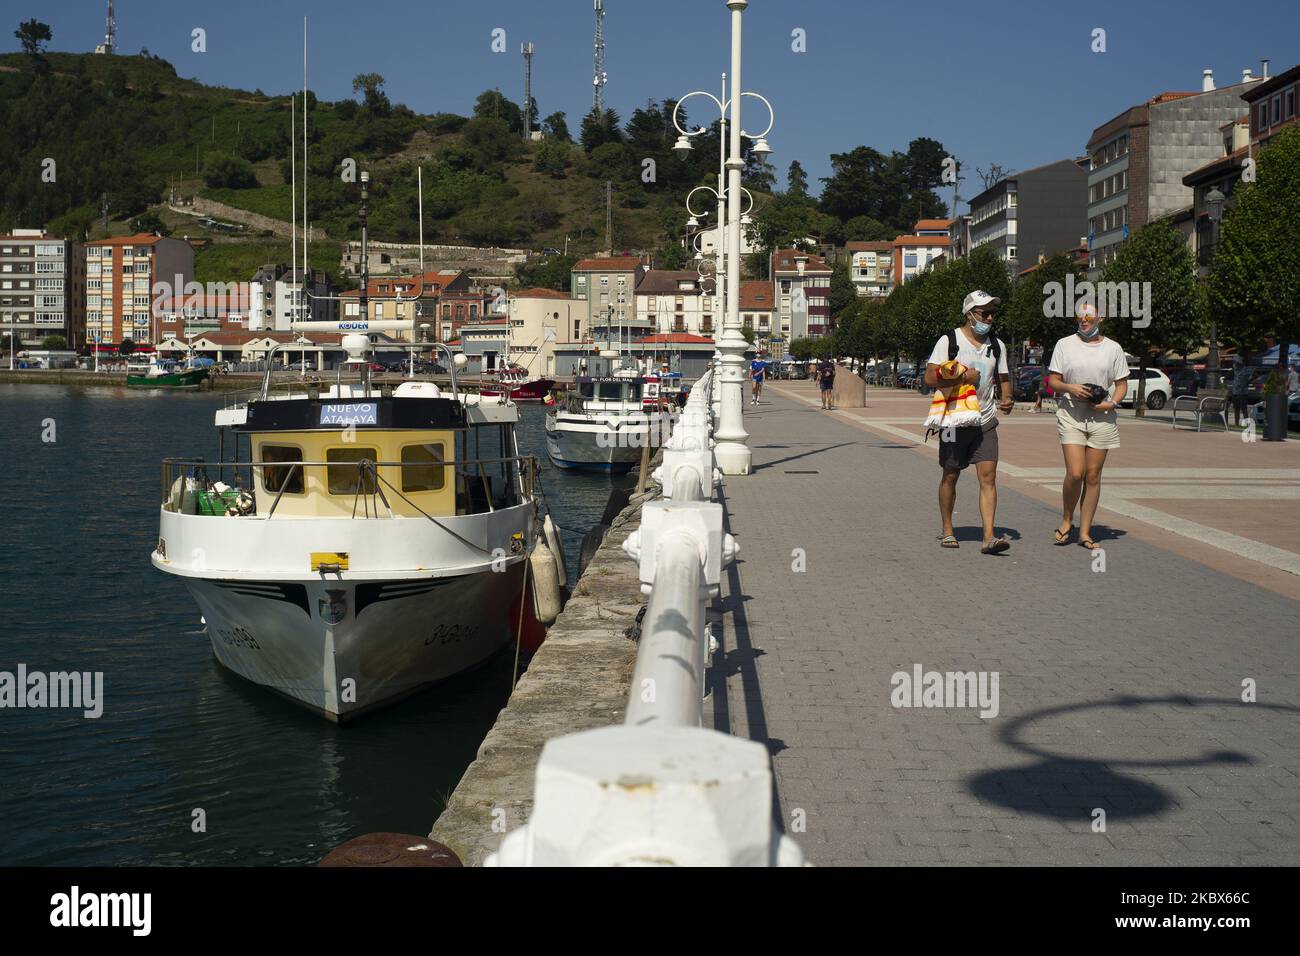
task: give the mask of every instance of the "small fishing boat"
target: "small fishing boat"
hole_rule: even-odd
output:
[[[578,377],[574,390],[547,412],[545,427],[548,456],[556,466],[565,469],[622,473],[639,463],[643,446],[658,447],[667,436],[667,414],[643,405],[645,380],[631,370],[621,370],[608,377]]]
[[[478,393],[486,397],[499,397],[508,388],[510,400],[518,402],[543,402],[555,384],[554,380],[545,378],[531,378],[526,370],[517,366],[498,370],[493,379],[481,385]]]
[[[127,387],[138,388],[190,389],[198,389],[208,380],[211,370],[211,361],[198,360],[182,364],[167,360],[157,360],[142,373],[128,374],[126,381]]]
[[[237,398],[215,413],[223,461],[168,459],[164,463],[159,535],[151,563],[184,583],[203,614],[214,655],[228,669],[338,722],[376,709],[483,662],[516,639],[523,614],[532,607],[543,622],[557,613],[559,574],[552,568],[543,594],[536,569],[528,592],[525,570],[547,546],[538,532],[535,460],[519,454],[515,433],[519,408],[510,400],[460,392],[451,355],[450,393],[430,381],[371,382],[368,331],[412,331],[410,322],[307,322],[294,323],[295,331],[342,331],[350,378],[303,378],[272,389],[270,362],[260,391]]]

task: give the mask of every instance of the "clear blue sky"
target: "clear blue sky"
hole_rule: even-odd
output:
[[[1267,0],[1234,6],[1208,0],[1097,2],[1086,5],[1024,0],[881,2],[874,0],[753,0],[745,17],[745,87],[766,95],[776,107],[777,123],[770,139],[780,180],[792,158],[804,164],[815,190],[830,168],[829,154],[861,145],[900,150],[915,136],[933,136],[961,160],[969,178],[962,195],[976,194],[974,168],[996,162],[1017,170],[1081,153],[1092,129],[1127,107],[1165,90],[1199,90],[1202,70],[1211,67],[1220,86],[1239,81],[1242,70],[1269,56],[1273,74],[1300,62],[1300,5],[1293,0]],[[519,42],[535,42],[534,91],[542,115],[563,109],[574,131],[591,104],[593,0],[366,0],[362,2],[117,0],[119,50],[132,54],[144,47],[174,63],[180,75],[216,84],[281,94],[301,85],[301,22],[309,16],[309,86],[326,101],[349,97],[354,74],[375,71],[386,77],[389,97],[420,112],[469,112],[479,91],[495,87],[521,102],[524,71]],[[625,120],[636,107],[702,87],[714,92],[729,61],[729,22],[724,0],[606,0],[606,100]],[[6,4],[2,49],[17,50],[10,25],[32,16],[51,24],[55,50],[88,51],[103,37],[104,0],[14,0]],[[508,53],[490,52],[491,30],[506,29]],[[191,30],[206,29],[207,53],[191,53]],[[1105,28],[1107,53],[1092,53],[1092,30]],[[807,53],[792,52],[791,30],[806,30]]]

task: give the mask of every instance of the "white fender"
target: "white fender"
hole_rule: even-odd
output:
[[[560,614],[561,606],[561,595],[558,563],[554,554],[546,543],[544,537],[539,537],[529,558],[533,590],[535,615],[538,621],[547,626],[553,624]]]
[[[542,525],[546,543],[555,557],[558,565],[558,574],[561,586],[567,585],[567,567],[563,545],[559,530],[553,522],[549,513],[544,516]]]

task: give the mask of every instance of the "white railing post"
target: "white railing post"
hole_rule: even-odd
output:
[[[738,546],[723,529],[723,507],[712,498],[719,477],[714,461],[710,399],[716,366],[698,380],[665,448],[663,465],[654,472],[667,497],[643,505],[640,528],[629,535],[622,547],[638,563],[642,591],[648,598],[624,724],[555,738],[545,744],[536,772],[534,809],[528,823],[508,835],[486,866],[659,865],[743,866],[802,865],[802,851],[772,825],[772,775],[770,757],[764,745],[702,728],[706,666],[714,645],[707,623],[708,604],[719,592],[722,572],[735,558]]]

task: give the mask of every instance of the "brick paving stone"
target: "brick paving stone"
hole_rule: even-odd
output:
[[[1014,544],[1004,557],[981,556],[975,475],[962,476],[955,517],[961,549],[938,549],[937,465],[913,453],[901,454],[881,437],[776,392],[745,415],[755,472],[725,480],[720,496],[742,552],[722,582],[720,650],[713,663],[726,686],[725,730],[767,743],[773,754],[779,817],[788,822],[795,807],[805,811],[809,832],[792,834],[817,865],[982,864],[1129,865],[1300,864],[1300,651],[1294,636],[1300,603],[1164,549],[1117,524],[1106,546],[1106,572],[1091,571],[1091,556],[1076,547],[1053,548],[1049,535],[1058,517],[1050,503],[1001,487],[997,523]],[[891,675],[923,670],[999,672],[998,716],[984,720],[972,709],[893,708]],[[1259,704],[1240,703],[1241,681],[1257,680]],[[1107,812],[1107,833],[1090,832],[1095,807]],[[807,571],[791,570],[795,548],[803,550]]]

